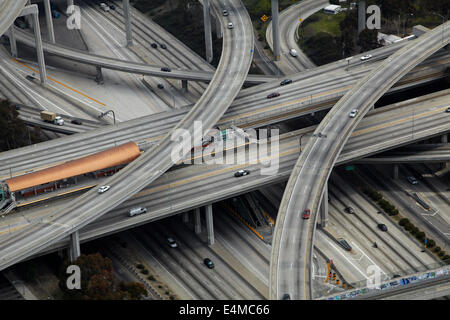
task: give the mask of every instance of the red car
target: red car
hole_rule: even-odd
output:
[[[302,214],[302,218],[305,219],[309,219],[310,217],[310,209],[305,209]]]
[[[270,94],[266,97],[269,99],[280,96],[280,94],[281,93],[275,92]]]

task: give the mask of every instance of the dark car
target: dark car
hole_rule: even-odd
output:
[[[280,96],[280,94],[281,93],[275,92],[270,94],[266,97],[269,99]]]
[[[163,49],[167,49],[167,46],[165,44],[161,44],[160,47]]]
[[[305,209],[302,214],[302,218],[305,219],[309,219],[310,217],[310,209]]]
[[[286,294],[283,295],[282,300],[290,300],[290,295],[286,293]]]
[[[286,79],[282,81],[281,80],[280,85],[283,86],[289,84],[293,83],[292,82],[292,80],[290,79]]]
[[[355,212],[353,208],[351,207],[347,207],[343,210],[346,212],[350,214],[355,214]]]
[[[21,109],[20,105],[15,105],[15,110],[20,110]]]
[[[171,69],[167,67],[163,67],[162,66],[161,71],[167,72],[171,72]]]
[[[164,89],[164,85],[160,83],[161,84],[159,84],[156,86],[160,89]]]
[[[157,48],[157,44],[156,43],[152,43],[151,46],[151,47],[156,49]]]
[[[214,264],[209,258],[205,258],[203,262],[204,262],[204,263],[209,269],[213,269],[214,268]]]
[[[382,231],[387,232],[388,230],[386,225],[384,224],[378,224],[378,228]]]
[[[445,111],[446,113],[450,113],[450,107],[448,107]]]
[[[109,6],[111,10],[115,10],[115,5],[111,4],[109,4]]]
[[[251,173],[250,172],[249,170],[240,170],[236,172],[235,172],[234,176],[236,177],[240,177],[245,176]]]
[[[72,122],[70,123],[78,125],[82,125],[82,122],[81,121],[77,119],[74,119],[70,121]]]

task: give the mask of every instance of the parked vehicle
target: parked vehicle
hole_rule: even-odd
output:
[[[137,215],[142,214],[147,212],[147,208],[143,207],[139,207],[131,209],[129,211],[129,216],[131,217]]]
[[[47,122],[55,124],[60,126],[64,125],[64,121],[61,117],[56,115],[56,113],[48,111],[41,111],[40,115],[41,119]]]
[[[103,193],[109,190],[110,188],[110,186],[106,185],[108,186],[102,186],[98,189],[98,193]]]
[[[213,269],[214,268],[214,264],[209,258],[205,258],[203,262],[204,262],[204,263],[209,269]]]

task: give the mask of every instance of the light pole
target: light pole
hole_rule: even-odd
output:
[[[101,113],[98,117],[98,118],[102,118],[106,115],[111,112],[113,115],[114,124],[116,123],[115,116],[115,114],[113,110],[108,110],[108,111]]]
[[[403,36],[407,35],[406,34],[406,23],[407,19],[408,18],[404,19],[403,24],[403,28],[404,26],[403,31]],[[415,15],[411,13],[407,13],[406,15],[405,13],[403,17],[408,16],[413,16]]]
[[[444,16],[435,12],[432,12],[432,14],[438,16],[442,18],[442,42],[444,42],[444,26],[445,20]]]

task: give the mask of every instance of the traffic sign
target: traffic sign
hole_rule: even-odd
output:
[[[265,14],[261,17],[261,19],[264,23],[265,22],[269,19]]]
[[[302,22],[304,20],[301,18],[299,18],[299,22]]]

